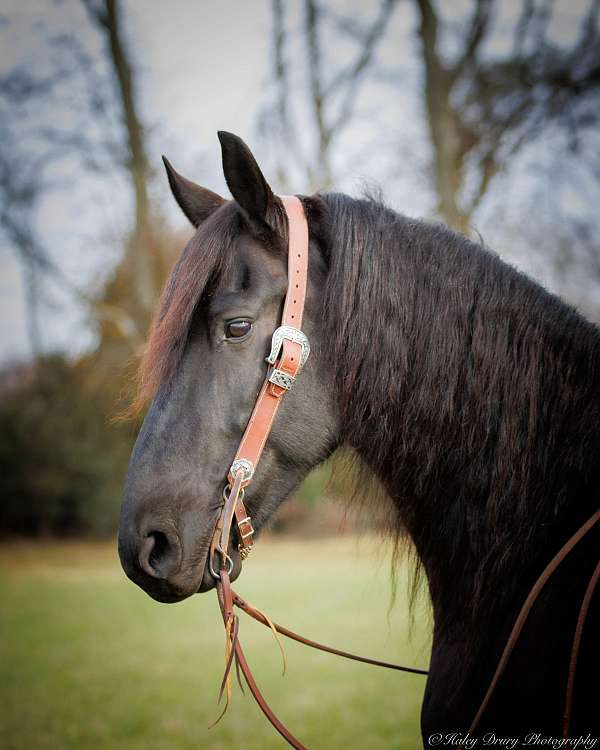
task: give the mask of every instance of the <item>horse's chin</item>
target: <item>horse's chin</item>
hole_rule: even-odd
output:
[[[208,559],[207,559],[204,570],[203,576],[199,587],[196,593],[204,593],[213,589],[216,587],[216,581],[209,569]],[[229,553],[233,562],[233,567],[230,576],[230,581],[233,582],[238,578],[242,570],[242,563],[240,555],[237,549],[233,548],[230,548]]]
[[[168,580],[150,577],[146,575],[134,575],[129,577],[139,586],[154,600],[166,604],[175,604],[183,601],[194,594],[206,592],[216,587],[216,581],[210,571],[207,557],[199,584],[197,575],[194,571],[189,569],[181,571]],[[234,582],[240,575],[242,568],[241,558],[237,549],[230,548],[229,553],[234,565],[229,579]]]
[[[190,594],[183,594],[179,595],[168,592],[164,592],[159,590],[146,591],[150,597],[156,601],[165,604],[173,604],[178,603],[184,600],[190,596]]]

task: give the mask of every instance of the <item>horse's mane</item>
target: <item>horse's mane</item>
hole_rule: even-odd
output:
[[[584,514],[594,483],[600,481],[600,331],[570,307],[480,245],[442,225],[400,216],[375,199],[356,200],[340,194],[323,194],[323,220],[328,226],[329,273],[324,298],[325,338],[339,393],[346,441],[357,451],[395,499],[397,514],[390,519],[393,533],[398,537],[408,528],[428,576],[432,599],[440,604],[438,615],[466,607],[474,629],[517,594],[518,571],[533,564],[556,533],[564,530],[564,509],[578,502]],[[454,600],[464,580],[465,601]],[[436,616],[436,627],[451,624]]]

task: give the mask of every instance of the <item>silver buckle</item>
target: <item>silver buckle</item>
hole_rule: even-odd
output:
[[[274,384],[286,390],[290,390],[295,381],[295,378],[281,370],[276,368],[271,373],[269,377],[269,382]]]
[[[300,365],[298,371],[303,367],[310,353],[310,347],[308,339],[302,331],[292,326],[280,326],[273,332],[270,354],[266,357],[266,361],[273,366],[279,357],[283,341],[286,339],[292,342],[300,344],[301,350]]]

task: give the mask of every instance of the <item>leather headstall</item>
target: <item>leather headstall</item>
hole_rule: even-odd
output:
[[[210,566],[213,577],[218,578],[213,566],[214,552],[221,555],[221,567],[226,566],[230,575],[234,563],[227,552],[231,527],[234,517],[237,530],[239,552],[242,560],[246,559],[252,549],[254,532],[251,519],[247,512],[243,501],[245,489],[252,480],[280,405],[287,391],[291,389],[310,352],[309,341],[301,329],[307,287],[308,265],[308,225],[301,201],[296,196],[280,196],[288,221],[288,286],[280,326],[273,332],[270,352],[265,361],[269,364],[265,379],[228,474],[228,480],[223,492],[224,506],[216,527],[211,548]]]

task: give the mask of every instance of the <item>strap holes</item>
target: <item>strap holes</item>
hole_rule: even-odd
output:
[[[297,256],[299,259],[301,256],[300,252]]]
[[[296,283],[295,288],[299,288],[299,285],[297,284]]]

